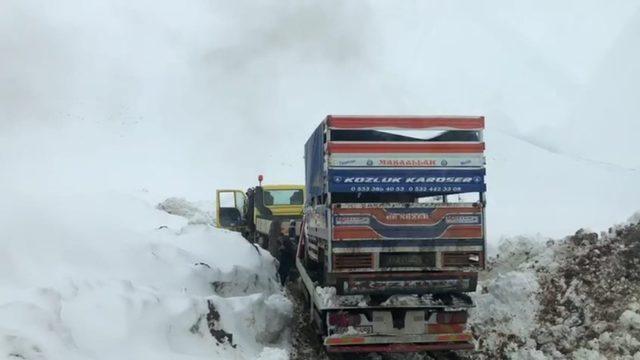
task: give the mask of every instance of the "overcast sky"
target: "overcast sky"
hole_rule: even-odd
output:
[[[634,0],[508,1],[326,1],[274,0],[257,1],[73,0],[3,0],[0,5],[0,185],[12,191],[126,189],[145,189],[162,194],[209,200],[216,187],[245,187],[254,183],[258,173],[263,173],[269,182],[303,182],[303,143],[326,114],[445,114],[486,115],[489,131],[516,138],[551,152],[632,172],[640,166],[640,144],[635,138],[640,132],[640,91],[640,3]]]

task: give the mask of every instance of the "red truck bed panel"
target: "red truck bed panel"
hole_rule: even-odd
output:
[[[484,117],[460,116],[440,116],[430,117],[408,116],[404,117],[400,116],[344,116],[332,115],[327,117],[329,127],[335,129],[423,129],[446,130],[479,130],[484,129]]]
[[[346,153],[359,154],[368,153],[377,154],[400,153],[426,153],[433,154],[437,153],[442,154],[458,154],[462,153],[473,154],[481,154],[485,149],[485,144],[481,142],[457,143],[438,142],[430,143],[406,143],[398,142],[394,143],[388,142],[329,142],[328,147],[329,154],[340,153]]]

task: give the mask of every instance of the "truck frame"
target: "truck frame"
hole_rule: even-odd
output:
[[[466,350],[474,348],[473,338],[466,326],[468,311],[474,305],[467,293],[476,291],[478,271],[485,267],[485,164],[483,135],[484,117],[408,117],[328,116],[315,131],[305,146],[306,182],[306,205],[296,259],[301,285],[307,301],[309,315],[329,352],[402,352],[446,350]]]

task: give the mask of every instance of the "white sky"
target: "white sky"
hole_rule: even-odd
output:
[[[311,1],[287,0],[243,1],[59,0],[51,3],[31,0],[3,0],[0,9],[0,187],[22,192],[144,188],[157,193],[212,200],[214,188],[245,187],[254,183],[258,173],[264,173],[268,182],[303,182],[303,143],[325,114],[486,114],[489,131],[516,138],[574,159],[609,163],[622,171],[640,168],[640,132],[638,91],[640,86],[640,3],[632,0],[512,1]],[[498,144],[488,144],[491,157],[506,156],[491,152]]]

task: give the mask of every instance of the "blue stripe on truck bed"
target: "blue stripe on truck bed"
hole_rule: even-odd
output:
[[[471,192],[483,192],[487,189],[484,181],[485,169],[383,169],[379,170],[365,169],[329,169],[329,191],[334,192],[413,192],[439,194]]]

